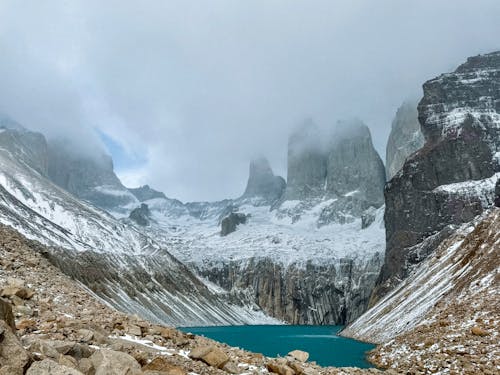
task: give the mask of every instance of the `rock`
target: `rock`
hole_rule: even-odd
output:
[[[273,362],[269,362],[266,366],[269,372],[275,373],[281,375],[295,375],[295,371],[287,365],[285,364],[281,364]]]
[[[153,189],[148,185],[145,185],[138,188],[129,188],[128,190],[141,202],[156,198],[167,199],[167,198],[164,194],[164,193],[157,191]]]
[[[375,302],[409,274],[412,269],[434,251],[440,241],[436,241],[425,253],[413,254],[411,248],[437,233],[442,233],[441,241],[449,235],[449,226],[468,222],[494,204],[495,174],[500,171],[500,166],[495,157],[500,141],[500,127],[498,123],[500,94],[500,51],[470,58],[453,72],[442,75],[423,84],[424,95],[418,106],[419,121],[426,145],[407,158],[402,168],[387,184],[385,190],[386,203],[385,216],[387,245],[385,261],[371,303]],[[461,188],[457,183],[468,182],[468,188]]]
[[[405,162],[406,158],[422,147],[424,143],[424,138],[420,128],[420,124],[418,120],[417,103],[414,101],[405,101],[398,109],[395,117],[392,123],[391,132],[387,143],[386,152],[386,171],[387,179],[390,180],[401,168]]]
[[[229,361],[229,357],[221,350],[216,347],[212,346],[200,346],[195,348],[190,352],[189,357],[193,359],[201,360],[211,366],[217,368],[221,368]]]
[[[298,350],[294,350],[288,353],[288,355],[292,357],[301,362],[305,362],[307,361],[309,357],[309,353],[304,351]]]
[[[74,358],[70,356],[61,354],[59,357],[58,363],[61,365],[63,365],[71,368],[78,369],[78,361]]]
[[[143,202],[140,206],[131,211],[129,215],[129,219],[130,219],[136,223],[136,224],[141,226],[145,226],[149,225],[149,218],[151,214],[148,205],[144,203]]]
[[[301,200],[313,197],[323,196],[324,192],[327,165],[323,145],[322,136],[318,127],[311,119],[307,119],[289,136],[288,146],[287,183],[285,193],[285,200]]]
[[[237,363],[236,363],[232,361],[228,361],[221,369],[228,373],[232,374],[236,374],[240,373],[240,369],[238,367]]]
[[[30,354],[25,350],[15,335],[11,330],[11,327],[7,323],[0,319],[0,368],[12,368],[13,370],[12,375],[22,374],[28,368],[32,361]]]
[[[250,198],[260,198],[264,200],[263,204],[271,204],[279,199],[283,194],[286,187],[286,182],[281,176],[275,176],[271,168],[267,159],[262,157],[251,161],[249,171],[249,176],[245,192],[241,198],[245,199]]]
[[[246,214],[240,213],[233,213],[235,212],[231,213],[221,221],[221,233],[220,231],[221,236],[226,236],[231,233],[235,231],[237,226],[240,224],[245,224],[247,221],[248,216]]]
[[[79,360],[78,365],[78,369],[85,375],[95,375],[95,370],[94,366],[92,362],[89,358],[83,358]]]
[[[371,207],[364,211],[361,215],[361,229],[364,229],[368,227],[375,221],[376,215],[376,210],[372,205]]]
[[[28,350],[33,353],[38,353],[42,358],[50,358],[55,360],[59,359],[60,354],[51,344],[50,340],[45,340],[37,339],[28,344]]]
[[[14,316],[12,310],[12,306],[9,302],[2,298],[0,298],[0,320],[3,320],[11,329],[14,333],[16,330],[16,328]]]
[[[0,294],[2,298],[3,297],[9,297],[16,296],[23,299],[30,299],[33,297],[34,293],[32,290],[24,287],[12,286],[8,286],[4,288],[3,288]]]
[[[186,371],[180,367],[175,365],[170,362],[164,357],[155,357],[153,360],[142,368],[142,372],[149,371],[157,371],[165,374],[166,375],[186,375]]]
[[[52,360],[48,359],[43,360],[35,363],[30,367],[26,373],[26,375],[82,375],[82,373],[74,368],[62,365],[57,363]]]
[[[137,375],[141,374],[141,367],[137,361],[131,356],[125,353],[106,349],[102,349],[95,352],[90,358],[91,361],[95,369],[95,375]]]
[[[490,333],[484,329],[478,326],[473,326],[471,330],[471,333],[476,336],[482,336],[480,337],[487,336],[490,334]]]
[[[94,332],[92,330],[86,329],[79,329],[77,332],[78,337],[80,341],[84,342],[88,342],[92,340],[94,336]]]
[[[131,325],[127,327],[127,332],[131,335],[141,337],[142,335],[142,331],[140,327],[135,325]]]

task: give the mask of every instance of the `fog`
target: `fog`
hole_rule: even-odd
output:
[[[49,137],[70,137],[78,151],[92,154],[103,148],[114,155],[118,174],[128,187],[147,183],[169,196],[185,200],[211,200],[238,196],[245,188],[250,158],[265,154],[276,173],[286,177],[287,138],[291,130],[309,117],[322,127],[333,126],[340,119],[359,118],[370,127],[375,146],[383,158],[392,119],[399,105],[407,98],[420,96],[422,83],[438,74],[452,70],[469,56],[500,49],[500,1],[371,0],[321,1],[187,1],[17,1],[0,0],[0,110],[30,129],[41,131]]]

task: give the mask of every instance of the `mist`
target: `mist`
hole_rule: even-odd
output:
[[[146,183],[172,197],[184,200],[212,200],[239,196],[244,191],[250,159],[263,154],[268,158],[275,173],[286,177],[287,142],[290,132],[307,117],[323,128],[333,127],[341,119],[358,118],[370,127],[375,148],[383,156],[392,121],[397,109],[406,98],[421,97],[421,86],[425,81],[445,72],[453,70],[469,56],[500,49],[500,4],[497,0],[459,1],[406,1],[402,0],[316,1],[128,1],[4,1],[0,1],[0,110],[28,128],[42,132],[50,138],[69,137],[80,152],[92,154],[106,150],[114,156],[119,177],[130,187]]]

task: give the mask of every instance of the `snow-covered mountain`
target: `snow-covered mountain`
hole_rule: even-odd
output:
[[[221,296],[209,289],[190,271],[167,251],[168,242],[160,244],[127,223],[118,220],[104,211],[76,197],[48,180],[47,165],[40,169],[40,164],[32,161],[49,160],[45,139],[42,135],[19,128],[4,127],[0,131],[0,222],[14,228],[27,237],[51,246],[52,250],[45,255],[65,272],[79,280],[110,305],[127,312],[136,313],[152,320],[175,325],[199,325],[277,322],[264,314],[254,305],[249,307],[230,303]],[[32,158],[35,151],[39,158]]]
[[[385,240],[383,220],[382,191],[385,178],[383,165],[372,145],[368,128],[360,123],[350,124],[352,129],[334,135],[325,148],[310,149],[317,146],[309,139],[292,134],[290,141],[288,176],[293,182],[286,185],[281,177],[275,176],[266,160],[262,158],[251,162],[248,184],[243,195],[237,199],[214,202],[183,203],[163,196],[148,187],[141,188],[144,206],[130,217],[138,224],[137,215],[144,215],[139,224],[148,224],[142,229],[162,244],[173,244],[170,248],[173,255],[230,298],[243,304],[254,303],[271,316],[296,324],[342,324],[353,320],[366,309],[370,294],[382,264]],[[234,232],[221,237],[220,225],[222,220],[234,211],[245,217],[245,224],[239,224]],[[320,183],[314,182],[315,175],[301,175],[301,171],[320,168],[323,164],[327,167]],[[321,156],[317,166],[310,156],[314,152]],[[318,189],[307,190],[316,183]]]

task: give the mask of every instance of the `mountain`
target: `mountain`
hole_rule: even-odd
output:
[[[40,147],[40,159],[50,153],[41,135],[24,130],[4,129],[0,134],[0,222],[15,229],[28,238],[38,240],[51,249],[44,255],[67,274],[81,282],[108,304],[122,311],[134,313],[153,321],[174,325],[199,325],[277,322],[267,317],[253,305],[246,306],[229,303],[225,298],[207,287],[204,283],[166,250],[173,244],[167,243],[163,246],[125,221],[120,221],[104,211],[56,185],[36,168],[39,164],[30,165],[33,149],[27,148],[33,140],[45,147]],[[83,178],[79,173],[89,174],[88,168],[70,169],[73,182]],[[100,170],[94,174],[95,178],[89,186],[102,186]],[[73,159],[63,167],[74,165],[80,166],[79,161]]]
[[[395,117],[392,123],[391,131],[386,148],[386,171],[387,179],[390,180],[401,168],[405,162],[406,158],[422,147],[424,143],[424,138],[420,128],[420,124],[418,120],[417,103],[412,101],[405,101],[398,109]]]
[[[288,180],[286,187],[282,179],[274,175],[266,159],[253,160],[250,164],[247,188],[240,198],[216,202],[203,202],[183,203],[166,198],[154,198],[143,202],[150,210],[150,225],[144,229],[160,243],[176,245],[171,247],[173,255],[206,281],[207,285],[218,288],[232,300],[245,304],[254,304],[271,316],[295,324],[341,324],[352,321],[365,310],[383,260],[384,238],[382,195],[385,180],[383,164],[373,148],[369,131],[364,125],[349,123],[350,130],[345,129],[332,137],[329,145],[318,152],[310,139],[301,138],[304,133],[315,133],[308,126],[290,137]],[[319,157],[321,165],[329,166],[330,189],[326,190],[326,173],[318,183],[316,173],[302,174],[303,170],[310,172]],[[220,237],[220,225],[235,217],[245,217],[245,223],[235,226],[235,230]],[[362,214],[368,217],[362,230]],[[290,194],[298,199],[289,200]],[[305,188],[317,185],[317,189]]]
[[[249,169],[249,176],[246,188],[244,193],[242,199],[260,198],[265,202],[271,204],[280,199],[284,192],[286,186],[286,182],[281,176],[275,176],[271,168],[267,159],[263,157],[251,161]]]
[[[438,244],[452,232],[450,225],[458,225],[471,220],[493,204],[495,187],[500,174],[500,106],[500,51],[470,58],[453,72],[444,74],[423,84],[424,95],[418,106],[419,119],[425,139],[424,146],[408,158],[400,172],[389,181],[385,189],[386,208],[385,219],[387,244],[385,261],[372,302],[377,300],[407,276],[414,266],[431,254]],[[435,239],[416,252],[414,247],[430,236]]]
[[[138,204],[138,199],[128,189],[124,187],[119,179],[114,172],[113,167],[113,162],[110,156],[100,151],[96,150],[95,154],[83,154],[76,152],[72,149],[71,140],[52,140],[48,145],[48,153],[49,161],[48,176],[52,182],[79,198],[87,201],[99,207],[109,211],[114,211],[121,207],[120,212],[125,212]]]

